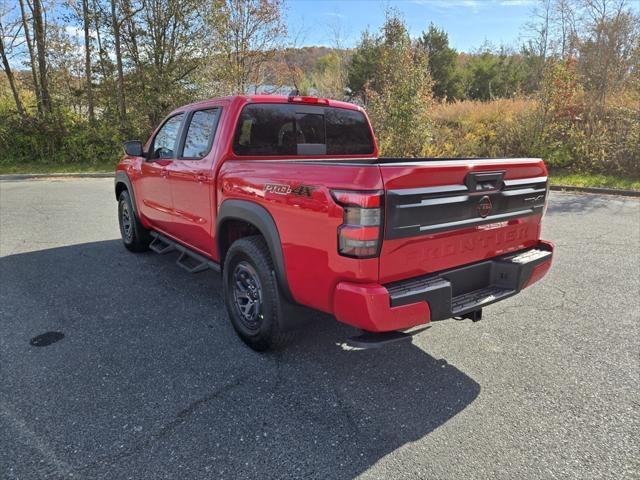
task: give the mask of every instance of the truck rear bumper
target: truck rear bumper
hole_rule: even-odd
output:
[[[410,328],[427,322],[461,316],[513,295],[542,278],[551,266],[554,247],[551,242],[541,241],[536,247],[430,275],[391,283],[385,285],[342,282],[337,285],[334,297],[334,314],[339,321],[373,332],[380,332]]]

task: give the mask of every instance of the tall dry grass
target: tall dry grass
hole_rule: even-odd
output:
[[[437,104],[432,111],[432,118],[436,121],[442,124],[449,124],[453,126],[458,126],[470,122],[475,122],[500,121],[504,119],[511,120],[515,116],[519,115],[525,112],[534,110],[538,104],[535,100],[523,98],[517,98],[515,99],[499,99],[489,102],[476,101],[471,100]]]
[[[549,166],[575,172],[623,175],[640,178],[640,99],[637,91],[627,91],[611,97],[604,104],[595,102],[580,92],[568,99],[564,96],[508,99],[500,99],[488,102],[470,101],[436,104],[431,111],[431,140],[424,148],[424,154],[429,156],[464,157],[543,157]]]
[[[522,99],[500,99],[489,102],[473,101],[463,101],[452,103],[443,103],[435,106],[431,114],[434,125],[432,143],[426,147],[426,153],[433,156],[458,156],[481,157],[504,156],[529,156],[530,143],[523,131],[524,126],[528,121],[528,117],[537,110],[538,104],[535,100],[520,98]]]

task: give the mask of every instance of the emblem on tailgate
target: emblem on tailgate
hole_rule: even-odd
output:
[[[492,210],[492,204],[490,198],[487,196],[483,196],[480,200],[477,206],[477,210],[480,217],[484,218],[488,216],[491,212]]]
[[[532,202],[534,203],[539,201],[540,200],[544,199],[544,195],[542,194],[534,197],[528,197],[523,200],[526,202]]]

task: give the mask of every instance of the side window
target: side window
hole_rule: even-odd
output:
[[[172,159],[178,143],[178,137],[182,121],[184,117],[184,113],[180,113],[168,119],[155,136],[153,143],[153,150],[151,158],[158,159]]]
[[[219,114],[219,109],[215,108],[213,109],[203,110],[194,112],[189,123],[181,158],[192,159],[196,160],[202,158],[208,154],[212,146]]]

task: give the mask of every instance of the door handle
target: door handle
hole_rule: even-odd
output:
[[[204,183],[208,181],[209,180],[209,176],[200,174],[198,175],[196,175],[196,180],[200,183]]]
[[[160,172],[160,176],[164,178],[167,178],[169,174],[168,170],[164,169],[163,168]]]

